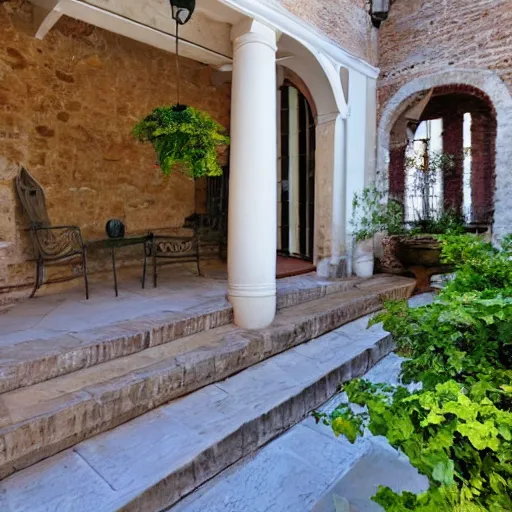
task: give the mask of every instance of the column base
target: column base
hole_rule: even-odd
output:
[[[347,267],[347,261],[345,257],[342,257],[336,262],[331,259],[333,258],[325,258],[321,260],[317,263],[317,273],[320,277],[329,278],[344,278],[348,276]]]
[[[250,329],[261,329],[270,325],[275,318],[276,308],[276,296],[253,297],[227,296],[233,307],[234,315],[234,323],[241,328]]]

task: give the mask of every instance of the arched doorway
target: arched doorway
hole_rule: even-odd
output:
[[[314,116],[309,101],[301,91],[289,82],[285,81],[279,92],[279,129],[278,168],[278,238],[277,242],[278,254],[295,257],[308,261],[313,261],[314,251],[315,185],[315,158],[316,140]]]
[[[509,164],[512,158],[512,132],[509,127],[512,126],[512,95],[498,75],[487,70],[463,70],[457,69],[418,77],[400,87],[385,103],[381,111],[378,127],[377,176],[382,187],[392,189],[393,175],[393,152],[397,152],[398,148],[393,139],[392,129],[398,118],[420,101],[427,92],[435,88],[450,87],[462,92],[468,92],[484,100],[492,109],[495,119],[496,130],[495,145],[489,154],[494,155],[494,186],[490,191],[493,195],[493,217],[492,232],[494,240],[499,240],[510,231],[512,220],[512,208],[510,208],[510,197],[512,197],[512,183],[510,179]]]
[[[496,113],[490,100],[483,92],[473,87],[459,84],[454,84],[432,88],[421,102],[421,109],[416,120],[410,123],[410,112],[418,107],[404,111],[395,122],[391,130],[389,177],[389,191],[392,197],[400,201],[404,206],[406,221],[413,221],[418,211],[423,212],[421,216],[425,218],[425,209],[433,212],[450,211],[458,215],[469,225],[484,229],[493,223],[494,205],[496,138],[497,127]],[[436,171],[437,176],[410,165],[412,153],[416,158],[419,153],[422,161],[444,158],[451,160],[450,169]],[[418,193],[416,184],[418,177],[433,181],[428,185],[429,195],[425,198],[425,187]],[[406,125],[408,134],[405,138]]]

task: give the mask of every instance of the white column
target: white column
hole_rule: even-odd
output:
[[[354,194],[361,192],[365,185],[365,179],[367,156],[367,77],[356,71],[350,69],[349,94],[349,104],[350,112],[347,122],[347,177],[346,200],[346,218],[350,220],[352,213],[352,202]],[[350,234],[353,229],[349,226]]]
[[[228,296],[233,306],[235,324],[244,328],[263,328],[270,324],[274,318],[276,309],[276,247],[277,227],[276,204],[277,162],[276,139],[276,32],[260,22],[249,20],[233,28],[232,37],[234,45],[231,114],[231,136],[228,241]]]

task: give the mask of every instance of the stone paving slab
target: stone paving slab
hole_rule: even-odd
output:
[[[335,437],[330,427],[317,423],[309,416],[298,424],[251,456],[245,458],[227,469],[167,510],[171,512],[336,512],[333,500],[341,500],[350,512],[379,512],[383,509],[371,500],[379,485],[388,485],[397,491],[420,492],[428,487],[428,480],[417,472],[409,463],[406,457],[400,454],[390,446],[385,438],[375,437],[368,433],[351,445],[344,437]],[[391,353],[374,366],[364,377],[372,381],[397,384],[402,359]],[[329,413],[342,402],[346,401],[344,394],[337,394],[318,410]],[[352,333],[359,332],[363,337],[366,319],[346,325]],[[335,334],[346,336],[342,329],[337,329]],[[331,352],[330,348],[324,347],[325,352]],[[313,345],[309,343],[300,348]]]
[[[335,437],[331,428],[316,422],[311,415],[252,455],[228,468],[168,510],[176,512],[335,512],[334,500],[341,500],[350,512],[377,512],[383,510],[371,500],[379,484],[388,485],[397,491],[407,490],[418,493],[428,487],[428,480],[411,467],[406,457],[392,448],[385,438],[372,436],[368,431],[352,445],[343,437]],[[329,361],[337,353],[332,341],[342,336],[354,340],[376,340],[387,335],[380,324],[366,329],[371,314],[345,325],[322,337],[323,353],[317,355],[317,361]],[[397,385],[403,359],[392,353],[376,364],[364,377],[371,381]],[[346,393],[337,393],[318,409],[329,414],[341,403],[347,403]],[[413,307],[425,305],[433,300],[434,294],[424,294],[410,299],[409,304]],[[315,347],[315,343],[306,343],[290,351],[308,355]],[[277,363],[280,358],[273,358]]]
[[[5,476],[79,442],[100,432],[110,429],[178,397],[225,378],[265,359],[322,335],[356,318],[380,309],[382,295],[401,293],[404,298],[411,292],[413,281],[402,278],[390,278],[382,282],[379,292],[352,291],[327,296],[280,312],[271,327],[257,331],[246,331],[230,326],[221,327],[168,343],[28,387],[6,393],[0,396],[0,440],[5,448],[0,454],[0,477]],[[380,347],[375,354],[370,350],[362,355],[362,359],[354,352],[354,369],[358,373],[357,364],[366,365],[368,357],[373,362],[379,359]],[[277,374],[301,378],[302,368],[293,373],[293,364]],[[330,389],[339,377],[336,373],[327,376],[325,385]],[[302,365],[307,375],[307,357],[297,353],[295,360],[304,359]]]
[[[72,302],[60,306],[59,313],[54,313],[59,307],[56,297],[42,297],[50,302],[28,301],[6,314],[0,316],[0,393],[27,386],[135,353],[148,348],[231,323],[233,315],[231,306],[225,297],[224,285],[204,279],[205,290],[199,289],[196,281],[192,281],[192,289],[186,291],[182,289],[187,280],[182,278],[179,298],[175,291],[146,307],[146,302],[134,304],[125,298],[118,302],[111,299],[99,309],[97,304],[85,300],[85,304]],[[282,309],[322,298],[330,294],[344,292],[354,288],[362,280],[354,279],[327,281],[312,274],[284,279],[278,282],[277,307]],[[23,330],[21,326],[33,321],[34,311],[48,315],[55,314],[55,318],[46,316],[40,318],[37,329]],[[21,329],[7,334],[1,334],[14,321]],[[81,321],[84,316],[88,320],[80,330]],[[106,318],[116,323],[104,324]],[[76,308],[81,311],[79,315],[72,313]],[[48,328],[42,328],[46,321]]]
[[[336,392],[339,383],[364,373],[393,349],[389,334],[382,332],[382,337],[350,337],[335,331],[302,345],[308,355],[292,349],[275,356],[221,382],[211,385],[146,414],[4,479],[0,486],[0,511],[20,512],[28,509],[32,512],[66,512],[157,511],[171,505],[232,464],[249,455],[298,422]],[[278,468],[278,473],[268,495],[294,482],[304,491],[290,501],[290,508],[261,508],[261,510],[292,510],[305,500],[309,503],[324,486],[323,480],[317,475],[330,474],[340,465],[352,463],[353,455],[337,451],[338,442],[303,425],[300,431],[286,436],[288,445],[268,457],[254,483],[256,490],[258,478],[264,480],[270,468]],[[325,444],[325,456],[320,450],[315,457],[297,456],[297,451],[307,443],[308,435],[316,436],[316,441]],[[226,508],[200,508],[196,510],[260,510],[256,508],[238,507],[236,499]],[[91,494],[90,489],[96,487],[99,493]],[[98,476],[105,484],[98,486]]]

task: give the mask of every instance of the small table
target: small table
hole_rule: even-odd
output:
[[[148,234],[146,235],[142,235],[130,237],[116,238],[110,238],[91,240],[84,242],[84,246],[87,251],[89,248],[100,249],[110,249],[112,260],[112,266],[114,281],[115,295],[118,296],[118,291],[115,254],[116,248],[135,245],[143,244],[143,253],[144,257],[143,262],[142,289],[145,287],[145,279],[147,263],[146,242],[152,238],[152,235]]]

